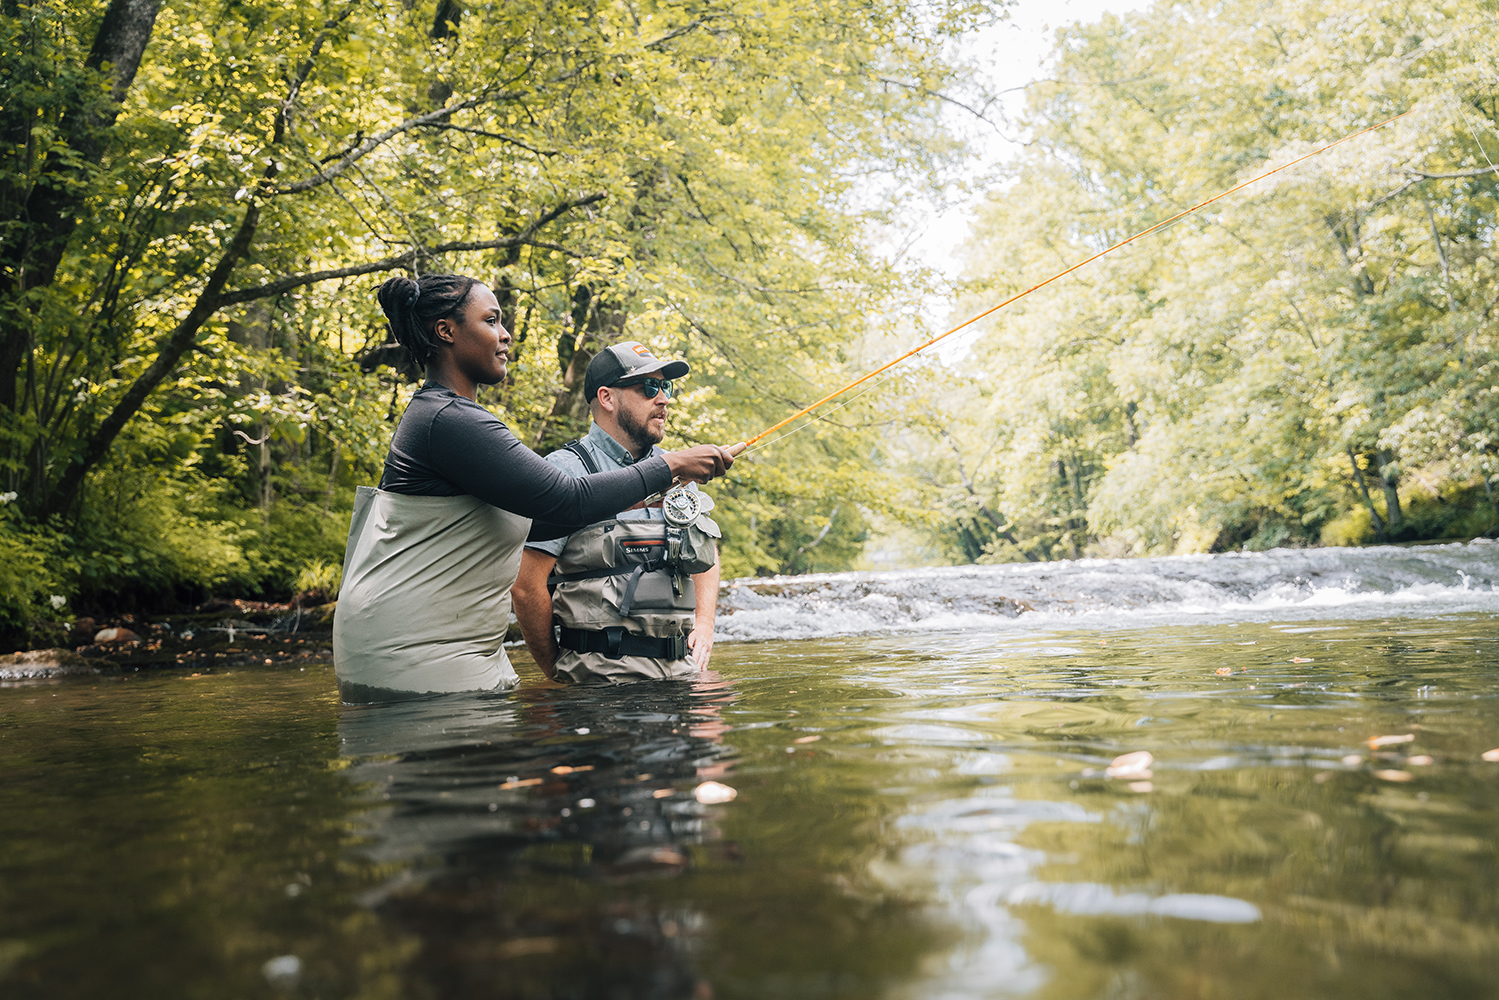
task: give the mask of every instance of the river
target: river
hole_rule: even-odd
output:
[[[694,683],[565,689],[541,684],[518,653],[524,685],[511,693],[341,708],[329,666],[165,673],[0,687],[0,994],[7,997],[816,998],[1499,997],[1499,762],[1483,759],[1499,742],[1499,544],[1478,543],[1041,564],[742,581],[727,592],[713,672]]]

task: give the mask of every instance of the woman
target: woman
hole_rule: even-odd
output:
[[[704,482],[723,473],[734,461],[724,449],[705,444],[595,476],[573,478],[541,458],[520,442],[501,421],[476,403],[477,388],[504,380],[511,337],[501,324],[499,303],[491,290],[473,278],[453,275],[390,278],[379,288],[379,301],[395,337],[427,371],[427,381],[413,397],[395,433],[379,489],[358,488],[334,629],[334,663],[344,701],[363,702],[420,693],[483,690],[507,687],[518,681],[502,645],[510,613],[510,592],[532,519],[558,526],[556,534],[606,518],[668,488],[674,478]]]

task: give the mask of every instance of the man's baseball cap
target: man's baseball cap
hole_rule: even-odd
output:
[[[690,369],[686,362],[678,360],[661,361],[645,346],[637,342],[623,342],[602,350],[589,362],[585,377],[585,399],[590,402],[595,399],[599,388],[614,385],[630,378],[651,375],[670,380],[686,376]]]

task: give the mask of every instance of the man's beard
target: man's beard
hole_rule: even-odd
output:
[[[649,424],[650,416],[643,422],[636,422],[632,413],[626,409],[620,408],[618,420],[620,429],[632,443],[635,449],[646,454],[652,446],[660,443],[664,435],[664,421],[663,432],[654,432],[650,430]]]

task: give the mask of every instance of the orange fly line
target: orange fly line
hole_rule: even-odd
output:
[[[946,338],[974,324],[1020,299],[1133,242],[1158,231],[1220,200],[1262,180],[1344,143],[1384,127],[1411,113],[1412,109],[1376,125],[1355,132],[1234,186],[1075,264],[1018,293],[958,325],[910,350],[891,361],[809,405],[730,450],[737,454],[798,419]]]

